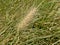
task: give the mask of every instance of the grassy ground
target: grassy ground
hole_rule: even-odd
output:
[[[0,0],[0,45],[60,45],[60,0],[8,0],[10,1],[6,0]]]

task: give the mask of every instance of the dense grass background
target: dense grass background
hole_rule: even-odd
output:
[[[22,17],[25,17],[30,9],[32,5],[33,6],[36,7],[43,1],[45,0],[4,0],[0,0],[0,45],[60,45],[60,1],[59,3],[60,0],[46,0],[44,1],[46,2],[43,2],[39,8],[38,9],[36,13],[37,14],[33,14],[36,15],[33,20],[28,24],[30,25],[22,30],[20,28],[19,35],[16,34],[18,34],[17,30],[17,26],[16,25],[23,20],[25,19]]]

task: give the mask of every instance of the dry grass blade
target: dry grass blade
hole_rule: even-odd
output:
[[[56,43],[60,42],[60,40],[56,41],[56,42],[51,45],[53,45],[58,44]]]

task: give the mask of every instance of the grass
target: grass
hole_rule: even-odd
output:
[[[28,0],[30,1],[26,0],[8,0],[10,1],[7,0],[3,1],[5,0],[0,0],[0,45],[60,45],[60,1],[58,0],[59,1],[55,0]],[[37,9],[34,9],[35,8]]]

